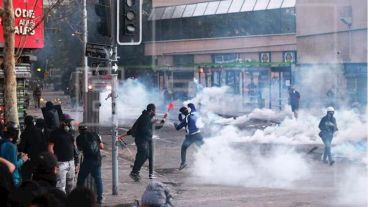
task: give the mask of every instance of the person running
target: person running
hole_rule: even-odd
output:
[[[180,113],[185,117],[183,118],[179,118],[180,123],[174,123],[176,130],[179,130],[185,127],[186,133],[185,139],[182,144],[181,149],[181,163],[179,169],[180,170],[184,169],[187,166],[186,161],[186,152],[188,147],[194,143],[198,146],[201,146],[204,142],[203,143],[203,138],[198,127],[197,126],[197,122],[198,118],[194,104],[191,103],[187,106],[191,109],[190,113],[188,109],[189,108],[185,107],[180,108]]]
[[[165,122],[167,116],[166,112],[162,120],[155,119],[156,110],[156,106],[152,103],[147,105],[146,110],[144,110],[140,116],[136,121],[132,127],[126,134],[122,135],[117,139],[122,140],[126,135],[131,135],[135,138],[135,142],[137,149],[136,157],[135,159],[133,168],[130,174],[130,176],[134,181],[138,182],[140,179],[140,169],[148,158],[149,164],[149,178],[152,179],[154,178],[153,171],[153,139],[152,141],[153,133],[153,128],[158,129],[162,128]]]
[[[327,108],[327,113],[321,120],[319,124],[319,128],[321,131],[319,134],[323,142],[325,147],[324,148],[323,158],[322,158],[324,163],[330,163],[328,164],[333,165],[335,161],[332,158],[331,149],[331,145],[334,133],[338,130],[336,122],[336,119],[333,117],[335,109],[331,106]],[[328,158],[328,162],[327,161]]]

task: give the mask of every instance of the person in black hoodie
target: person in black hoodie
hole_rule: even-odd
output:
[[[147,105],[147,107],[136,121],[130,130],[125,134],[119,137],[118,139],[121,140],[127,135],[131,135],[135,138],[135,142],[137,149],[136,157],[133,168],[129,176],[136,182],[140,180],[139,172],[141,168],[147,159],[149,160],[149,178],[152,179],[154,178],[153,171],[153,145],[152,141],[153,133],[153,128],[158,129],[162,128],[165,122],[167,116],[167,112],[164,116],[162,120],[154,119],[156,109],[155,105],[151,103]]]
[[[40,153],[44,151],[47,151],[47,142],[41,130],[36,127],[35,128],[33,117],[31,116],[26,116],[25,119],[25,129],[22,133],[20,137],[21,139],[20,143],[18,147],[19,151],[28,154],[30,158],[30,160],[25,163],[22,168],[22,176],[23,180],[30,180],[33,169],[34,162]]]

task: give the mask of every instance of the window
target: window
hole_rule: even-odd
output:
[[[218,1],[214,1],[216,2],[212,2],[208,3],[208,5],[204,14],[207,15],[211,15],[216,13],[218,7],[220,2]]]
[[[227,63],[231,63],[236,62],[239,60],[239,54],[216,54],[214,55],[213,56],[213,62],[217,64]]]
[[[176,6],[176,7],[172,16],[172,18],[178,18],[182,17],[183,14],[186,7],[186,5],[179,5],[181,6]]]
[[[254,11],[259,10],[265,10],[267,7],[270,0],[257,0],[257,2],[254,8]]]
[[[165,11],[161,19],[170,19],[172,16],[175,9],[175,7],[166,7]]]
[[[283,1],[284,0],[271,0],[267,8],[268,9],[276,9],[280,8]]]
[[[173,57],[174,65],[177,66],[193,66],[194,64],[194,56],[192,55],[174,55]]]
[[[282,3],[282,8],[286,8],[295,7],[296,0],[284,0],[283,5]]]
[[[230,0],[226,0],[224,1],[220,1],[219,7],[218,8],[216,14],[223,14],[228,12],[226,11],[228,11],[232,1]]]
[[[204,13],[208,4],[207,2],[203,3],[198,3],[196,8],[193,14],[193,16],[202,16]]]
[[[191,5],[187,5],[182,16],[183,17],[191,17],[193,14],[196,8],[197,4],[189,4]]]
[[[258,1],[256,0],[245,0],[245,1],[242,8],[241,9],[242,12],[247,11],[252,11],[254,7],[254,4]]]
[[[161,7],[163,8],[155,8],[153,9],[149,18],[149,20],[157,20],[161,19],[162,16],[165,10],[165,7]]]
[[[233,0],[233,1],[228,11],[228,13],[231,13],[240,12],[241,9],[244,2],[244,0]]]

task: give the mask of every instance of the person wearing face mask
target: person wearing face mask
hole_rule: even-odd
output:
[[[129,176],[135,181],[137,182],[141,179],[139,173],[141,168],[147,159],[149,160],[149,178],[152,179],[154,178],[153,171],[153,143],[152,139],[153,135],[153,128],[158,129],[162,128],[165,122],[167,116],[166,112],[162,120],[154,119],[156,109],[155,105],[151,103],[147,105],[147,107],[136,121],[132,127],[127,133],[117,138],[122,141],[124,137],[128,135],[135,137],[135,143],[137,147],[137,152],[133,168]]]
[[[333,165],[335,161],[332,159],[331,150],[331,145],[334,133],[338,130],[336,122],[336,119],[333,117],[334,113],[334,108],[330,106],[330,107],[327,108],[327,113],[321,120],[319,124],[319,129],[321,130],[319,134],[324,144],[323,162],[326,163],[330,163],[328,164]]]
[[[186,133],[185,139],[182,144],[181,149],[181,163],[179,169],[180,170],[184,169],[187,166],[186,161],[186,152],[188,147],[194,143],[198,146],[201,146],[204,142],[203,143],[203,138],[197,125],[197,122],[198,118],[194,104],[191,103],[187,105],[191,110],[190,114],[189,111],[187,107],[183,107],[179,110],[182,115],[178,117],[185,117],[183,118],[179,118],[180,124],[174,123],[176,130],[179,130],[185,127]]]
[[[11,122],[7,122],[3,130],[4,134],[4,138],[0,146],[0,156],[15,165],[16,168],[12,174],[13,179],[15,186],[19,186],[21,182],[20,168],[21,168],[24,163],[28,160],[28,155],[23,153],[21,153],[21,157],[19,160],[17,154],[18,154],[18,150],[16,145],[18,138],[18,127],[16,123],[9,121]]]
[[[74,120],[68,114],[64,114],[60,121],[60,127],[51,132],[48,142],[48,151],[55,155],[56,155],[58,161],[59,169],[57,176],[58,180],[56,186],[59,189],[69,194],[74,186],[74,181],[78,159],[76,152],[75,141],[73,136],[71,133],[71,122]]]
[[[47,151],[47,143],[43,134],[41,130],[35,127],[34,122],[34,120],[32,116],[26,116],[24,122],[25,126],[25,130],[21,133],[20,139],[21,138],[20,144],[18,145],[19,151],[25,153],[29,155],[30,159],[22,168],[22,176],[23,180],[29,180],[31,177],[33,169],[34,163],[33,163],[41,152]]]

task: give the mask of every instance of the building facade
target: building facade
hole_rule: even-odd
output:
[[[344,80],[352,99],[359,98],[359,102],[363,103],[366,98],[366,70],[367,60],[366,37],[367,33],[366,4],[365,0],[339,1],[324,1],[324,2],[304,0],[239,0],[213,1],[197,0],[171,1],[155,0],[149,19],[153,36],[151,41],[145,42],[145,55],[153,58],[158,81],[160,89],[167,89],[180,96],[193,96],[196,88],[194,78],[204,86],[229,86],[232,92],[243,97],[243,105],[274,108],[281,108],[287,101],[287,88],[292,85],[299,85],[304,75],[301,71],[316,65],[327,65],[342,68]],[[338,80],[331,87],[338,86]]]

